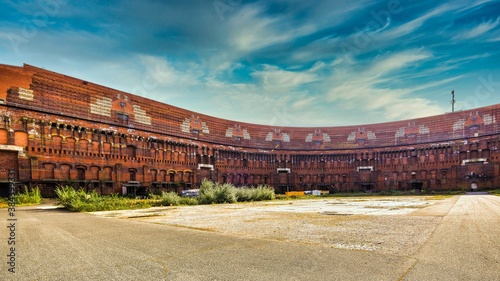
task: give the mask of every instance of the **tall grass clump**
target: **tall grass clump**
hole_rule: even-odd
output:
[[[266,185],[258,185],[255,189],[253,198],[255,202],[256,201],[271,200],[275,199],[275,192],[273,187]]]
[[[90,206],[95,206],[98,200],[98,195],[96,192],[92,191],[88,193],[82,189],[76,190],[70,186],[60,186],[55,189],[55,192],[58,198],[56,204],[62,206],[67,209],[71,211],[93,211],[97,208]]]
[[[202,204],[210,204],[214,203],[215,199],[215,184],[211,181],[207,179],[204,179],[201,183],[200,185],[198,198],[197,198],[199,203]]]
[[[244,202],[259,201],[270,200],[275,199],[275,193],[274,188],[271,187],[267,185],[258,185],[258,186],[254,188],[250,187],[246,187],[236,188],[236,197],[238,202]]]
[[[237,201],[236,196],[236,188],[231,184],[227,183],[223,184],[215,183],[205,178],[200,185],[199,194],[196,200],[201,204],[214,204],[229,203],[233,203]]]
[[[161,194],[161,205],[166,206],[175,206],[180,205],[180,200],[181,202],[182,197],[177,194],[178,193],[172,192],[166,192],[162,191]]]
[[[140,200],[121,197],[117,195],[105,196],[101,196],[94,191],[85,192],[83,189],[76,190],[70,186],[61,186],[56,188],[55,192],[58,197],[56,204],[62,206],[71,211],[84,212],[102,211],[111,210],[116,210],[135,209],[152,207],[150,206],[155,203],[153,200]]]
[[[253,193],[253,188],[248,187],[244,186],[246,187],[241,187],[236,189],[236,197],[238,202],[249,202],[254,201],[253,197],[254,191]]]
[[[215,183],[215,187],[214,196],[214,203],[218,204],[225,203],[233,203],[237,201],[236,196],[236,189],[233,185],[228,183],[222,184]]]
[[[33,188],[29,188],[25,186],[24,191],[13,196],[16,204],[40,204],[43,198],[42,197],[40,191],[38,187]]]
[[[186,197],[180,196],[175,192],[166,192],[162,191],[160,195],[150,194],[149,194],[148,198],[152,200],[153,206],[169,206],[190,205],[197,205],[199,204],[197,198],[191,197]]]
[[[237,188],[232,184],[227,183],[223,184],[215,183],[206,179],[202,181],[197,199],[200,204],[217,204],[224,203],[245,202],[256,201],[271,200],[275,198],[274,188],[267,185],[260,185],[254,188],[250,187],[243,187]]]

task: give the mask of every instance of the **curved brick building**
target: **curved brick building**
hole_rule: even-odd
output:
[[[496,105],[424,118],[376,124],[334,127],[286,127],[257,125],[211,117],[28,65],[21,67],[0,64],[0,195],[6,196],[9,170],[14,172],[18,183],[41,187],[44,196],[54,196],[54,188],[60,184],[69,184],[95,190],[102,194],[176,191],[196,187],[204,178],[241,185],[271,184],[277,192],[319,189],[334,191],[360,191],[425,189],[432,190],[465,189],[476,187],[484,189],[500,186],[500,127],[496,120],[500,117],[500,105]]]

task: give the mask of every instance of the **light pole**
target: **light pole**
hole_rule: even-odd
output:
[[[455,101],[454,94],[454,90],[452,90],[451,93],[452,97],[451,102],[452,108],[452,112],[454,112],[454,107]]]

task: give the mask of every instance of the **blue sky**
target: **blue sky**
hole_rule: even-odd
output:
[[[476,0],[438,1],[394,0],[318,1],[286,0],[263,1],[219,0],[154,1],[148,0],[98,1],[36,0],[32,1],[0,1],[0,63],[15,65],[26,63],[201,113],[237,121],[277,126],[332,126],[367,124],[435,115],[451,111],[451,90],[455,90],[455,111],[500,103],[500,1]]]

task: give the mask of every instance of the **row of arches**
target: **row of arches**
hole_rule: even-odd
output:
[[[193,182],[193,172],[189,169],[178,170],[172,169],[164,169],[160,170],[154,169],[146,169],[146,172],[144,173],[136,168],[129,168],[125,167],[121,168],[117,168],[112,166],[97,166],[93,165],[89,166],[81,165],[73,165],[65,163],[59,164],[48,162],[40,164],[39,175],[38,179],[47,180],[74,181],[112,181],[125,182],[129,181],[152,182]]]
[[[98,166],[73,165],[68,163],[64,163],[58,164],[50,162],[45,162],[40,165],[39,174],[39,179],[55,179],[65,181],[69,181],[73,180],[78,181],[92,180],[97,181],[111,181],[115,179],[113,175],[114,168],[110,166],[106,166],[102,167]]]

